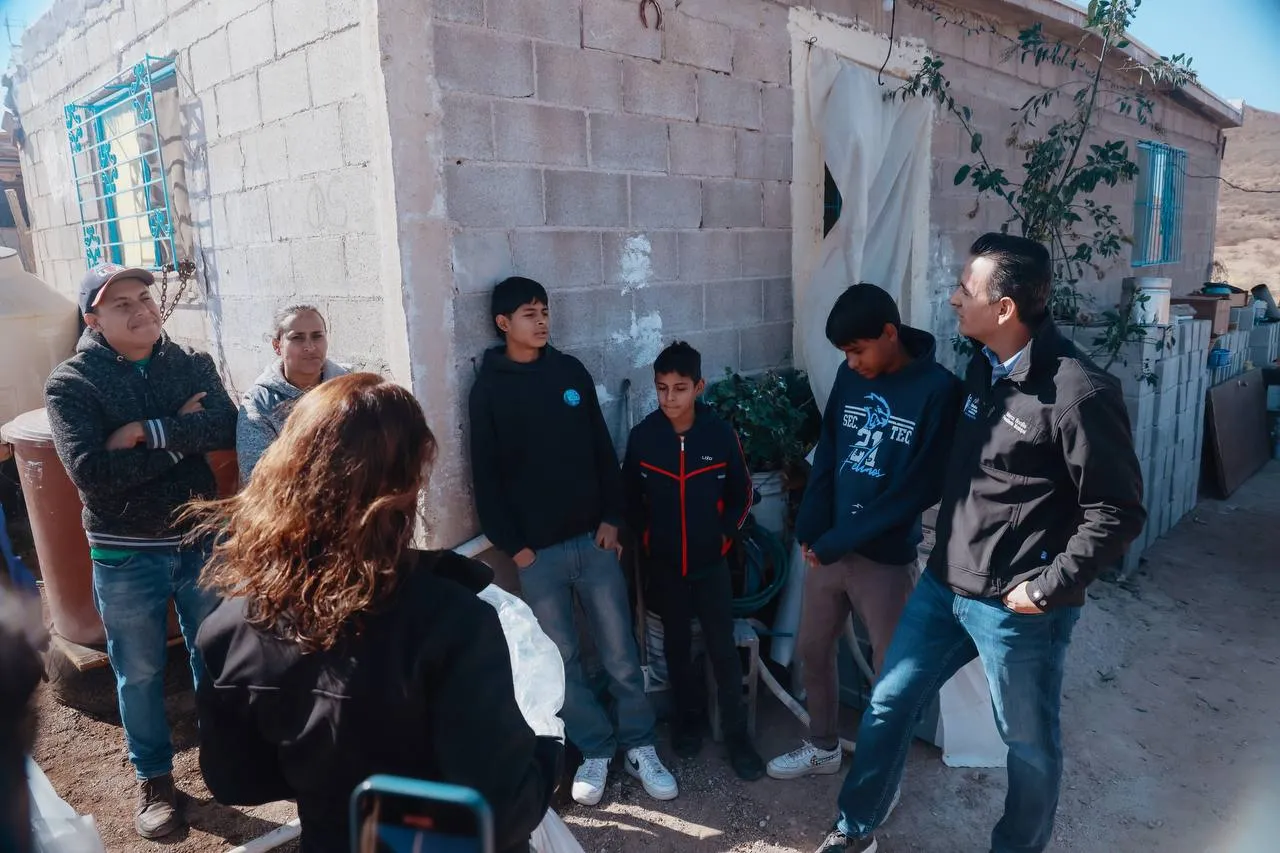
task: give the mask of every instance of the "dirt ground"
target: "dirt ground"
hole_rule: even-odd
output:
[[[1275,849],[1280,832],[1280,629],[1280,463],[1272,463],[1227,502],[1206,501],[1154,548],[1137,575],[1124,582],[1096,584],[1071,648],[1064,702],[1066,773],[1053,850],[1087,853],[1158,851],[1162,853],[1258,853]],[[588,853],[654,851],[727,851],[773,853],[812,850],[828,824],[841,777],[747,784],[734,780],[715,746],[710,743],[699,760],[672,764],[682,786],[681,798],[667,805],[649,802],[630,779],[614,778],[602,808],[568,810],[564,817]],[[192,799],[192,830],[163,845],[137,840],[131,829],[132,782],[118,727],[60,707],[45,693],[36,759],[65,798],[80,811],[94,813],[111,851],[220,851],[259,835],[293,816],[289,805],[278,804],[244,813],[212,803],[197,774],[190,693],[170,700],[180,747],[176,777]],[[934,748],[917,742],[910,757],[901,806],[879,836],[884,853],[986,851],[990,828],[1000,815],[1005,787],[1004,772],[947,769]],[[792,746],[803,730],[776,701],[762,698],[758,740],[766,755]]]

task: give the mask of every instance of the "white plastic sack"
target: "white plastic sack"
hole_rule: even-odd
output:
[[[92,816],[79,816],[72,807],[60,798],[47,778],[33,760],[28,759],[26,767],[30,797],[31,820],[36,853],[105,853],[105,849]]]
[[[531,836],[530,843],[533,853],[586,853],[577,841],[559,816],[553,810],[548,810],[542,821]]]
[[[516,701],[527,723],[536,735],[564,740],[564,724],[558,715],[564,703],[565,693],[564,665],[558,649],[542,630],[530,608],[520,599],[491,584],[479,594],[480,598],[495,608],[500,619],[511,657]]]
[[[938,730],[934,743],[942,749],[944,763],[952,767],[994,768],[1006,766],[1007,748],[996,727],[989,686],[980,660],[975,658],[942,687],[939,697],[940,707]]]

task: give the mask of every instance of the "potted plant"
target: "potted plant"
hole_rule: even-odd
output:
[[[789,525],[789,493],[803,489],[807,467],[805,458],[817,441],[821,420],[806,373],[794,370],[774,371],[754,376],[746,376],[726,370],[726,377],[708,388],[704,400],[721,417],[728,421],[737,433],[756,489],[762,500],[753,509],[757,522],[780,536]]]

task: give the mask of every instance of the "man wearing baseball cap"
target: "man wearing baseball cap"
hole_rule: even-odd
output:
[[[55,447],[84,503],[83,521],[91,551],[95,600],[106,631],[108,656],[116,675],[118,699],[129,755],[140,784],[134,824],[142,838],[160,838],[182,826],[172,776],[173,752],[164,704],[168,604],[175,603],[195,678],[202,677],[194,650],[197,629],[217,600],[197,585],[209,548],[183,545],[184,532],[174,516],[187,501],[216,495],[215,478],[203,454],[234,447],[236,412],[210,356],[173,343],[163,332],[160,310],[152,295],[153,273],[106,263],[90,270],[81,284],[79,304],[87,327],[73,356],[53,371],[44,390]]]

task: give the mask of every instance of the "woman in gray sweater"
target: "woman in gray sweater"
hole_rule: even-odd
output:
[[[244,396],[237,420],[236,442],[241,484],[246,484],[260,457],[278,436],[296,400],[320,383],[349,372],[348,368],[327,360],[328,339],[326,322],[318,309],[310,305],[291,305],[279,311],[274,318],[271,343],[278,359],[263,372]]]

